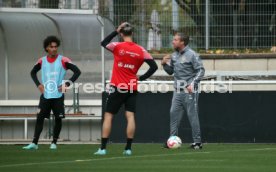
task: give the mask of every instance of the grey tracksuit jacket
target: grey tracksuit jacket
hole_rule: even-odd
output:
[[[182,51],[178,52],[174,52],[171,56],[171,60],[169,64],[163,65],[164,70],[170,75],[174,74],[174,86],[176,90],[173,95],[172,103],[170,111],[170,135],[178,135],[178,129],[180,125],[180,122],[185,111],[186,112],[191,126],[193,140],[196,144],[201,142],[201,134],[199,121],[198,114],[198,92],[190,93],[186,93],[182,90],[189,85],[193,84],[196,89],[198,84],[204,75],[205,71],[201,60],[197,54],[190,47],[186,46]]]
[[[180,52],[174,52],[171,56],[171,60],[169,65],[167,64],[163,65],[164,70],[170,75],[174,74],[174,87],[176,88],[190,85],[192,83],[196,86],[200,81],[204,75],[205,71],[201,60],[198,54],[194,51],[188,46],[187,46]]]

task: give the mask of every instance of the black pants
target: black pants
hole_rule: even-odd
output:
[[[44,98],[43,94],[42,96],[41,94],[39,105],[40,111],[37,115],[37,116],[34,135],[33,142],[33,143],[37,144],[41,133],[43,129],[44,121],[45,118],[49,118],[52,110],[55,117],[55,122],[53,138],[53,143],[57,143],[56,142],[59,137],[60,132],[62,127],[62,118],[64,118],[65,111],[64,106],[64,94],[63,96],[59,98],[49,99]]]

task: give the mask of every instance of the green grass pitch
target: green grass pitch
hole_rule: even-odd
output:
[[[189,149],[187,144],[183,144],[180,149],[170,150],[161,148],[161,144],[133,144],[133,155],[127,157],[122,155],[124,144],[110,144],[108,147],[108,155],[104,156],[97,156],[92,154],[97,150],[98,145],[58,145],[58,150],[49,150],[49,145],[39,145],[39,150],[22,150],[22,145],[0,145],[0,172],[168,172],[172,171],[191,172],[276,172],[276,144],[205,144],[203,149],[197,151]]]

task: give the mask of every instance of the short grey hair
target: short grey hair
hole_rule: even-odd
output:
[[[179,36],[181,41],[183,41],[185,46],[189,44],[190,39],[189,36],[181,32],[177,32],[175,35]]]

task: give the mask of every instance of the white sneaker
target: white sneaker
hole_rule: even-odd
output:
[[[57,149],[57,145],[53,143],[50,145],[50,149],[55,150]]]
[[[37,150],[38,149],[38,145],[34,143],[32,143],[28,145],[22,148],[22,149],[27,150]]]

